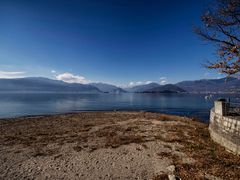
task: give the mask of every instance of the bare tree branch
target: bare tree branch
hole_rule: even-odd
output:
[[[204,67],[211,69],[216,69],[228,76],[239,74],[240,70],[240,0],[216,0],[217,6],[212,8],[206,13],[201,17],[202,22],[203,26],[194,29],[195,33],[197,34],[205,40],[213,43],[218,45],[216,50],[219,56],[219,58],[216,62],[208,63]]]

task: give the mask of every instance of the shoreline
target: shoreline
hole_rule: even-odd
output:
[[[157,113],[143,112],[126,112],[112,111],[110,112],[86,112],[25,118],[0,121],[0,150],[1,154],[0,159],[0,179],[22,179],[26,178],[35,179],[57,179],[61,178],[66,179],[145,179],[165,179],[172,175],[183,179],[199,179],[203,178],[208,179],[218,178],[239,179],[240,157],[231,154],[224,150],[224,148],[213,142],[209,136],[208,125],[188,118]]]
[[[178,116],[183,118],[187,118],[192,120],[200,122],[200,123],[209,124],[209,120],[205,120],[197,117],[191,116],[181,115],[168,113],[164,113],[156,111],[146,110],[140,110],[118,109],[113,109],[111,110],[80,110],[64,112],[54,113],[41,114],[31,115],[24,115],[9,117],[0,117],[0,121],[9,120],[15,120],[29,118],[37,118],[53,116],[62,115],[76,114],[83,113],[89,113],[94,112],[98,113],[111,112],[127,112],[144,113],[153,113],[166,115],[173,116]]]

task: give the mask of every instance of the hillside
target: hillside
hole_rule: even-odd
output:
[[[183,81],[176,84],[179,87],[189,92],[197,92],[201,93],[210,92],[240,92],[240,81],[236,78],[222,78],[220,79],[206,79],[191,81]]]
[[[61,81],[38,77],[29,77],[31,78],[27,78],[7,79],[0,79],[0,92],[10,92],[14,91],[21,92],[37,91],[44,92],[67,92],[86,93],[101,93],[101,91],[97,88],[91,85],[80,84],[74,83],[68,83]]]
[[[91,83],[89,84],[97,88],[101,91],[107,93],[117,93],[115,94],[121,93],[125,93],[126,91],[121,88],[118,87],[113,85],[102,83]]]
[[[179,87],[175,85],[171,84],[168,84],[164,85],[152,88],[145,91],[143,92],[146,93],[181,93],[186,92],[186,91]]]
[[[136,86],[126,89],[128,92],[141,93],[172,93],[187,92],[181,88],[177,86],[172,84],[160,85],[156,83],[151,83],[149,84]]]
[[[129,92],[136,92],[134,93],[139,92],[137,93],[143,92],[156,87],[159,87],[160,85],[156,83],[149,83],[149,84],[134,86],[135,87],[126,88],[125,90]]]
[[[194,93],[207,93],[211,92],[218,93],[240,93],[240,82],[237,78],[207,79],[188,81],[184,81],[174,84],[159,85],[158,83],[151,83],[143,85],[140,85],[128,88],[123,89],[114,85],[103,83],[93,83],[87,84],[71,83],[67,83],[62,81],[45,78],[39,77],[29,77],[27,78],[5,79],[0,79],[0,92],[11,92],[15,91],[20,92],[28,92],[32,91],[47,92],[60,92],[95,93],[103,93],[101,92],[110,93],[124,93],[128,92],[135,93],[181,93],[185,92]]]

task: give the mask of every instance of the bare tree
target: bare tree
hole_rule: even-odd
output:
[[[220,71],[220,72],[229,76],[239,75],[240,69],[240,0],[216,0],[216,6],[212,6],[210,10],[203,15],[202,14],[201,20],[204,26],[195,28],[195,32],[199,35],[205,40],[209,42],[213,42],[216,46],[217,53],[220,58],[215,62],[208,62],[206,65],[207,68],[212,69],[216,69]]]

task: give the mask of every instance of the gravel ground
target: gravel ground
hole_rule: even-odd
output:
[[[201,123],[188,118],[155,113],[135,112],[88,112],[82,113],[23,118],[0,120],[0,179],[93,179],[167,179],[174,176],[184,179],[240,179],[240,157],[233,155],[220,146],[211,141],[206,124]]]

